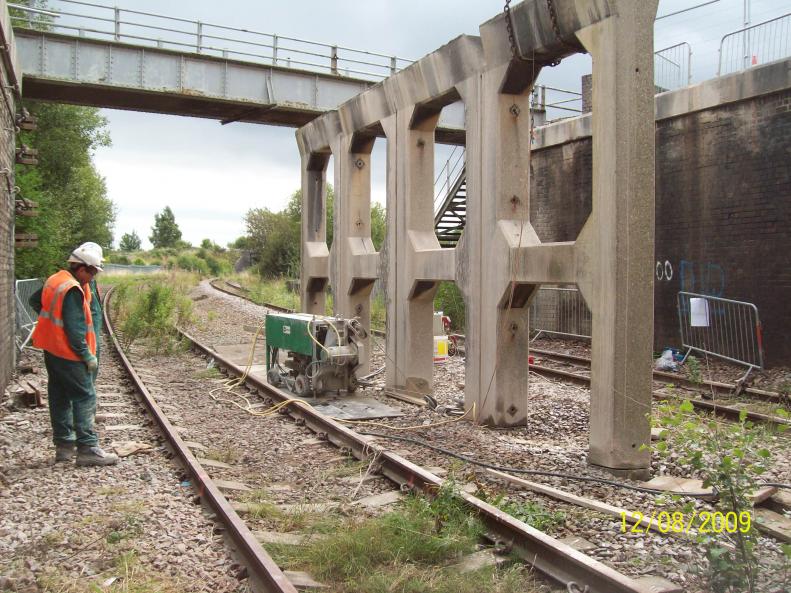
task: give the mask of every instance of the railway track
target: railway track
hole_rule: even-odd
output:
[[[694,381],[676,373],[654,370],[653,375],[656,380],[671,383],[675,386],[706,393],[727,396],[732,396],[740,391],[751,398],[780,405],[789,402],[788,398],[779,393],[759,389],[751,387],[745,387],[741,389],[735,384],[708,380]],[[586,357],[542,349],[531,348],[530,352],[544,358],[581,367],[590,370],[591,360]]]
[[[737,385],[712,381],[695,382],[677,374],[658,371],[654,371],[654,380],[666,384],[671,383],[675,386],[701,393],[701,397],[689,399],[698,410],[710,412],[736,422],[745,411],[749,421],[772,425],[791,425],[789,420],[768,414],[752,411],[707,400],[706,396],[712,393],[732,397],[738,390]],[[546,377],[561,380],[588,387],[590,386],[590,376],[539,364],[531,364],[530,369]],[[540,349],[531,349],[532,353],[546,359],[572,366],[589,373],[591,362],[588,358],[564,353]],[[778,393],[747,387],[742,390],[747,395],[766,402],[780,405],[787,402],[787,398]],[[219,279],[212,279],[209,284],[216,290],[250,301],[255,302],[245,295],[243,287],[230,285],[230,289],[222,287]],[[675,396],[654,391],[654,398],[658,400],[666,400]],[[293,312],[292,310],[270,304],[262,305],[276,311]],[[375,335],[384,336],[384,332],[374,331]]]
[[[458,495],[480,518],[486,527],[489,537],[500,542],[505,542],[513,553],[551,579],[573,590],[576,585],[591,592],[648,592],[647,586],[521,522],[493,506],[465,492]],[[293,586],[267,553],[206,470],[165,414],[127,357],[121,350],[107,312],[106,320],[113,344],[119,351],[119,355],[145,405],[192,480],[200,498],[211,508],[243,560],[251,579],[264,591],[295,591]],[[376,440],[358,433],[308,407],[284,404],[283,408],[300,426],[310,429],[320,439],[336,445],[344,453],[366,462],[377,461],[378,473],[391,481],[395,489],[421,491],[430,496],[442,486],[442,480],[435,474],[378,444]],[[245,386],[264,398],[265,404],[287,402],[289,395],[246,373],[244,369],[224,358],[213,349],[182,332],[193,348],[211,359],[231,376],[244,377]]]
[[[780,417],[722,404],[715,401],[698,398],[690,398],[689,400],[695,408],[715,414],[733,421],[738,421],[744,413],[747,419],[751,421],[765,424],[791,426],[791,421]],[[654,382],[669,383],[682,386],[698,393],[708,393],[709,389],[725,389],[728,384],[720,384],[713,382],[706,382],[702,385],[670,373],[659,373],[654,371]],[[530,369],[545,377],[558,379],[589,387],[590,383],[590,376],[539,364],[531,364]],[[532,349],[531,352],[546,359],[570,364],[585,371],[590,372],[590,359],[578,356],[537,349]],[[678,396],[654,390],[653,395],[655,400],[679,399]]]

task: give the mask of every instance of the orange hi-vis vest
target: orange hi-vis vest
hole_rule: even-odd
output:
[[[96,356],[96,338],[93,325],[90,305],[92,297],[89,286],[82,287],[70,272],[64,269],[48,278],[43,288],[41,300],[42,306],[37,323],[32,335],[32,344],[58,357],[79,362],[81,358],[71,349],[65,329],[62,313],[65,296],[71,288],[76,287],[80,289],[83,295],[83,309],[87,328],[86,341],[92,355]]]

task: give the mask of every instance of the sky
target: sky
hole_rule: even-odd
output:
[[[122,234],[135,230],[147,248],[155,213],[170,205],[186,240],[198,245],[204,237],[223,245],[244,234],[243,215],[251,208],[281,209],[300,184],[299,156],[293,128],[237,123],[223,125],[213,120],[103,109],[113,145],[96,150],[94,161],[118,210],[115,231],[116,245]],[[479,25],[503,11],[503,0],[452,1],[448,0],[334,0],[294,0],[290,2],[251,0],[115,0],[91,0],[100,3],[186,19],[250,29],[414,59],[422,57],[461,34],[477,35]],[[722,36],[743,27],[745,3],[749,4],[751,25],[788,12],[788,0],[719,0],[703,7],[655,21],[655,48],[659,50],[685,41],[691,46],[692,83],[714,77],[717,69],[717,52]],[[558,67],[543,69],[538,83],[579,92],[581,75],[591,72],[590,56],[579,55],[564,60]],[[385,203],[385,140],[379,139],[372,155],[372,200]],[[660,0],[658,17],[703,3],[708,0]],[[49,0],[49,7],[58,10],[92,10],[58,0]],[[437,150],[437,170],[448,156],[447,146]],[[332,183],[332,161],[327,178]],[[555,117],[572,113],[554,112]]]

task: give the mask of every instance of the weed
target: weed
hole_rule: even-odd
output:
[[[241,457],[241,453],[238,449],[229,446],[224,448],[216,449],[209,449],[206,453],[204,457],[229,464],[235,464]]]
[[[420,593],[424,592],[457,593],[499,592],[504,593],[526,592],[535,590],[527,571],[521,566],[498,568],[489,567],[472,573],[460,573],[453,565],[461,555],[474,551],[483,531],[483,524],[466,508],[459,496],[455,482],[452,478],[430,498],[413,495],[406,498],[396,510],[376,518],[365,520],[353,517],[329,522],[320,519],[311,527],[317,532],[328,532],[327,537],[305,546],[267,546],[279,563],[288,568],[306,569],[323,581],[331,584],[332,589],[343,593],[361,591],[373,593]]]
[[[693,356],[689,356],[686,361],[687,366],[690,380],[695,383],[699,384],[703,382],[703,377],[701,369],[699,360]]]
[[[210,367],[194,373],[194,376],[199,379],[214,379],[222,377],[221,373],[217,367]]]
[[[691,402],[685,401],[679,405],[669,404],[659,405],[653,422],[664,429],[655,447],[661,456],[668,456],[674,451],[680,455],[680,462],[691,467],[703,480],[704,487],[713,487],[718,496],[717,508],[724,514],[750,512],[752,505],[749,495],[757,489],[760,476],[770,468],[771,452],[760,445],[763,431],[747,420],[747,412],[742,412],[738,422],[721,423],[714,419],[695,414]],[[757,535],[751,524],[746,531],[699,533],[698,540],[705,546],[709,564],[709,580],[713,591],[755,591],[758,578]],[[693,513],[693,503],[684,506],[685,513]]]
[[[510,500],[503,494],[499,494],[488,502],[499,509],[517,519],[541,531],[550,532],[565,523],[566,516],[563,512],[557,511],[549,511],[540,504],[535,502],[529,501]]]
[[[129,283],[119,285],[114,300],[116,304],[116,317],[119,321],[124,343],[127,348],[140,339],[146,339],[149,353],[170,353],[180,348],[174,326],[184,326],[192,319],[192,301],[185,296],[186,286],[175,274],[165,279],[156,278],[144,283],[133,284]]]

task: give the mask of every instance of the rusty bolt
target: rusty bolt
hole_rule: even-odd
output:
[[[521,111],[520,107],[513,103],[509,110],[512,115],[516,117],[520,115]]]
[[[425,140],[422,138],[418,138],[417,142],[417,146],[422,148],[423,147],[425,146]]]
[[[363,159],[359,158],[355,160],[355,165],[358,169],[362,169],[365,165],[365,161]]]
[[[362,313],[363,309],[363,305],[361,304],[357,304],[355,308],[355,311],[357,315],[363,314]]]
[[[514,416],[517,413],[518,409],[515,405],[512,404],[507,410],[507,412],[510,416]]]

